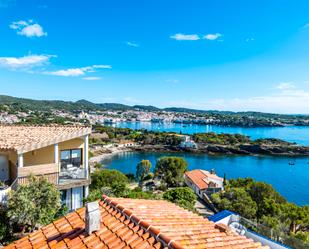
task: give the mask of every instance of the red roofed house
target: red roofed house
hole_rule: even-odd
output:
[[[220,177],[215,174],[205,170],[193,170],[185,173],[184,177],[187,185],[194,190],[194,191],[199,197],[203,199],[203,194],[205,194],[209,195],[216,192],[220,191],[224,189],[223,184],[224,179]]]
[[[104,196],[95,212],[97,216],[91,216],[90,221],[88,216],[94,214],[88,211],[87,219],[85,219],[85,208],[79,209],[25,237],[10,244],[5,249],[39,248],[46,249],[84,249],[88,248],[99,249],[168,249],[223,249],[227,248],[232,249],[266,249],[270,247],[264,246],[260,243],[240,235],[227,226],[220,224],[216,224],[203,217],[179,207],[172,203],[162,200],[147,200],[137,199],[109,198]],[[94,230],[88,230],[93,220],[96,224]],[[97,224],[96,219],[100,219]]]
[[[46,177],[51,183],[55,184],[62,193],[62,200],[67,206],[71,210],[81,207],[83,198],[87,196],[88,192],[88,186],[90,182],[88,163],[88,138],[91,131],[91,127],[77,126],[68,126],[52,125],[48,126],[28,125],[0,125],[0,180],[4,185],[0,190],[0,203],[5,203],[10,190],[15,189],[18,185],[27,183],[27,179],[30,174]]]

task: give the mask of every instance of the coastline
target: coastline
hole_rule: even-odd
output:
[[[101,161],[105,159],[113,156],[120,153],[127,152],[136,151],[131,147],[120,148],[118,147],[113,147],[109,149],[104,153],[94,156],[90,158],[89,159],[89,164],[92,169],[94,165],[101,162]]]
[[[251,156],[255,157],[257,156],[264,157],[262,156],[283,157],[289,157],[293,158],[300,157],[309,157],[309,148],[307,148],[306,153],[284,152],[279,152],[277,147],[275,150],[278,153],[273,153],[270,151],[266,151],[269,153],[265,153],[265,151],[260,151],[260,153],[255,153],[233,148],[229,148],[217,146],[211,146],[210,148],[192,149],[184,149],[177,147],[158,145],[137,145],[139,146],[124,147],[118,148],[120,147],[115,147],[111,148],[104,153],[98,155],[90,158],[89,161],[91,168],[97,163],[99,163],[104,160],[112,157],[117,154],[125,152],[163,152],[176,153],[174,154],[180,153],[197,154],[201,155],[220,156]]]

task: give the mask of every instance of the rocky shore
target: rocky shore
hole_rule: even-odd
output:
[[[297,145],[274,146],[260,145],[243,144],[243,145],[234,146],[214,145],[210,145],[200,146],[196,149],[183,148],[170,146],[158,145],[147,145],[139,146],[132,148],[134,151],[147,152],[179,152],[200,153],[218,155],[222,154],[229,155],[260,155],[283,156],[309,156],[309,147]]]

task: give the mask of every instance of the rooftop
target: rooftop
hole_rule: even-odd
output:
[[[207,171],[196,169],[198,170],[194,170],[186,172],[185,175],[200,189],[204,189],[208,188],[208,185],[212,178],[213,179],[223,181],[223,178],[219,177],[215,174],[213,174]]]
[[[0,150],[12,150],[18,153],[23,153],[54,144],[92,133],[91,132],[91,127],[79,126],[46,125],[42,126],[34,125],[0,125]]]
[[[218,249],[224,248],[235,249],[242,249],[269,248],[264,247],[250,239],[239,235],[230,230],[224,225],[216,224],[198,215],[183,209],[169,202],[161,200],[144,200],[138,199],[110,198],[104,196],[102,201],[100,201],[101,223],[101,229],[88,236],[85,231],[85,208],[81,208],[27,236],[6,247],[6,249],[29,248],[73,248],[77,249],[84,248],[111,248],[115,249],[128,248],[139,248],[137,249],[150,248],[197,249],[207,248]]]

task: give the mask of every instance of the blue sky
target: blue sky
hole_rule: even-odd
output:
[[[192,108],[243,111],[251,110],[284,113],[309,113],[309,1],[305,0],[288,1],[204,0],[147,0],[86,0],[67,1],[43,0],[0,0],[0,93],[14,96],[41,99],[55,99],[70,100],[87,99],[94,102],[117,102],[131,105],[138,104],[153,105],[161,107],[180,106]]]

